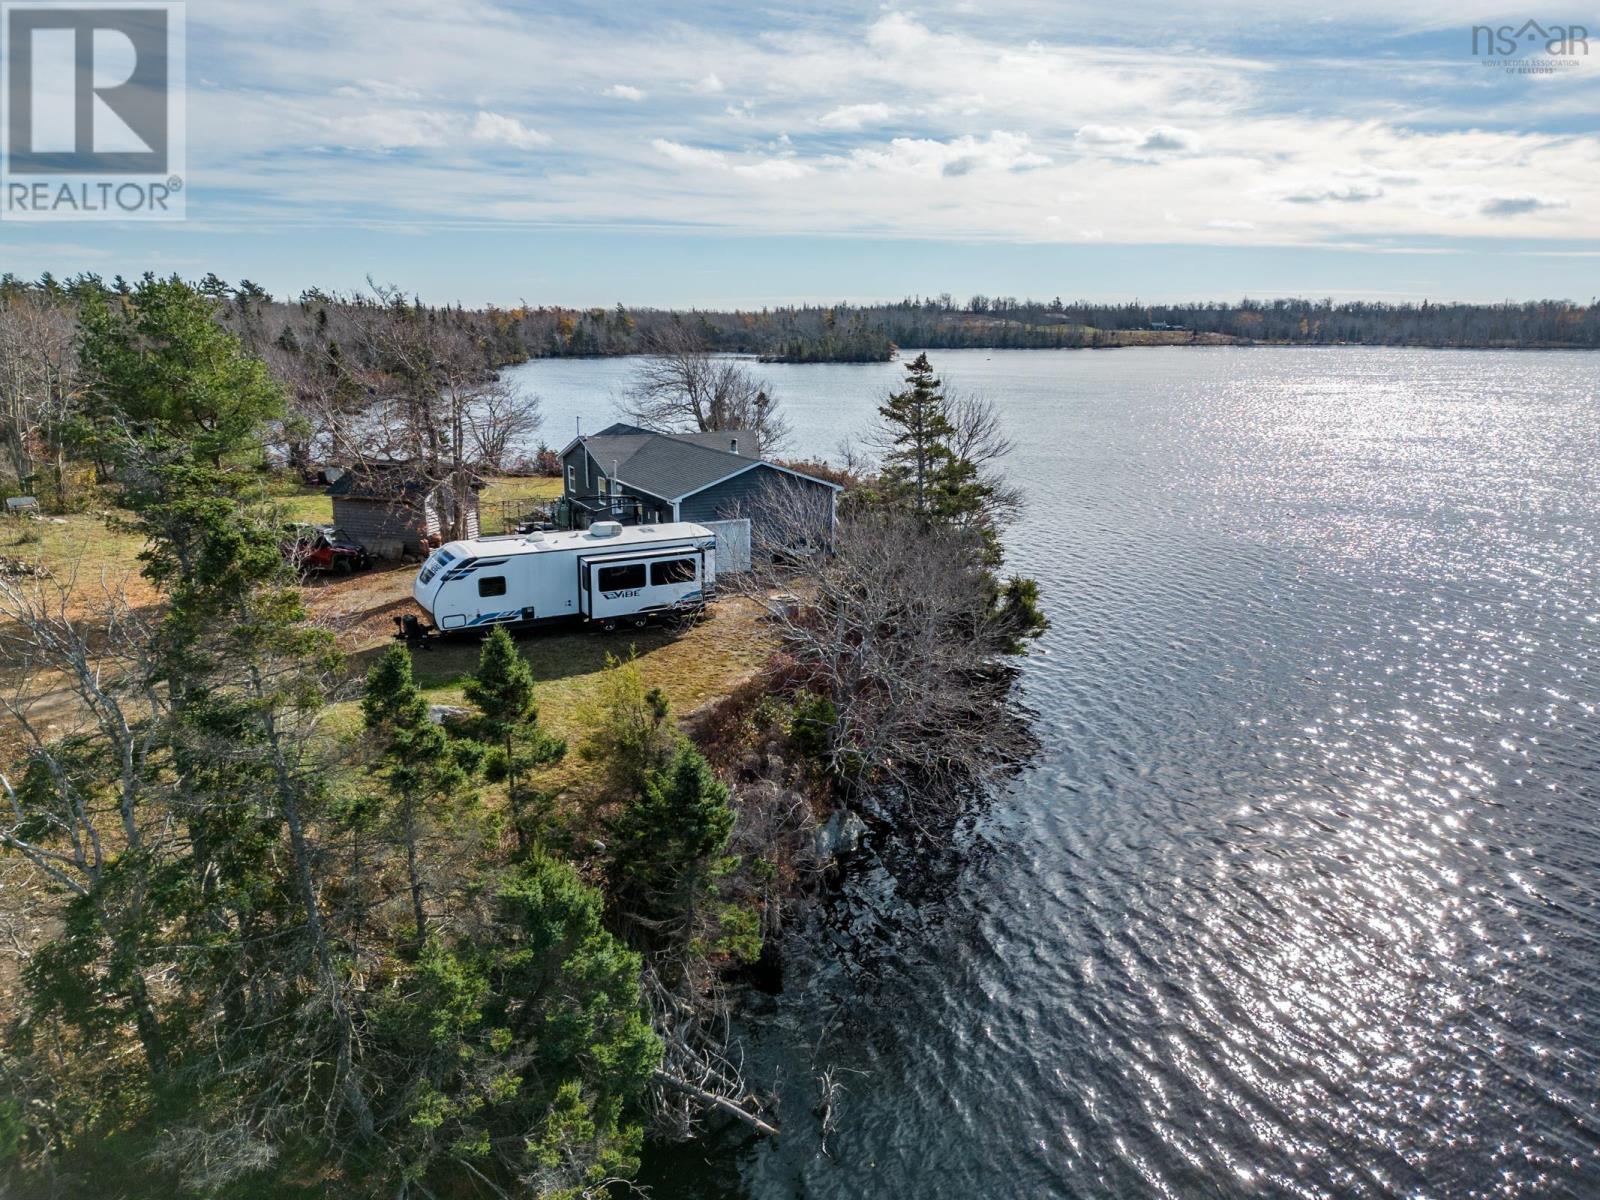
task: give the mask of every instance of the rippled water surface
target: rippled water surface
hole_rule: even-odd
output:
[[[1036,764],[972,826],[964,863],[929,880],[869,861],[788,966],[785,991],[750,1015],[751,1072],[781,1093],[786,1134],[779,1144],[730,1143],[654,1159],[655,1196],[976,1197],[1108,1196],[1503,1197],[1600,1194],[1600,356],[1379,350],[1162,350],[1099,352],[943,352],[932,357],[946,377],[996,400],[1018,445],[1010,470],[1029,492],[1029,514],[1009,538],[1012,565],[1039,578],[1053,627],[1025,671],[1044,749]],[[799,452],[825,453],[865,422],[898,366],[763,367],[790,408]],[[545,396],[552,440],[564,439],[578,410],[596,430],[628,363],[532,363],[518,378]],[[819,1153],[814,1072],[831,1063],[846,1088],[829,1154]]]

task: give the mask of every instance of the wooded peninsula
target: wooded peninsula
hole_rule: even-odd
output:
[[[753,979],[779,970],[783,933],[867,831],[916,853],[948,851],[957,822],[1029,752],[1026,718],[1012,701],[1017,658],[1046,627],[1033,581],[1004,573],[1001,533],[1021,502],[1000,469],[1008,446],[986,401],[947,394],[926,355],[913,359],[867,433],[873,459],[829,468],[841,491],[824,546],[802,496],[776,491],[752,528],[751,565],[690,620],[612,640],[585,628],[515,641],[508,632],[412,649],[382,630],[412,604],[407,565],[315,578],[285,530],[326,526],[327,490],[305,482],[314,461],[402,461],[423,486],[544,484],[499,476],[509,436],[539,429],[537,399],[508,393],[491,369],[503,353],[472,333],[489,316],[426,308],[391,290],[356,302],[278,304],[243,290],[146,276],[134,285],[43,281],[0,296],[0,471],[11,499],[0,582],[0,1193],[39,1197],[162,1197],[603,1197],[636,1174],[648,1137],[670,1143],[734,1121],[766,1137],[790,1120],[828,1122],[841,1084],[822,1069],[817,1112],[777,1112],[770,1081],[748,1078],[730,1018]],[[736,428],[771,453],[782,439],[782,404],[738,361],[683,336],[642,360],[630,416],[688,437]]]

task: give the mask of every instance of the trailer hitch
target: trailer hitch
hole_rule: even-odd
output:
[[[393,638],[406,642],[408,648],[415,649],[419,647],[425,651],[431,650],[431,641],[438,636],[438,631],[431,626],[424,624],[422,620],[412,613],[392,618],[397,627],[397,631]]]

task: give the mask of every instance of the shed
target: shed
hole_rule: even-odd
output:
[[[332,500],[333,523],[376,557],[396,559],[409,555],[423,556],[424,546],[451,538],[457,509],[456,489],[450,483],[431,480],[407,463],[352,468],[342,473],[326,491]],[[480,531],[478,494],[484,485],[475,475],[465,489],[465,536],[477,537]]]

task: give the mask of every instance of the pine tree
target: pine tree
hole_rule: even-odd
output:
[[[493,748],[486,765],[487,777],[493,782],[506,781],[509,807],[519,849],[526,850],[530,844],[529,827],[533,815],[527,811],[541,796],[526,783],[528,773],[561,760],[566,753],[566,742],[550,735],[539,726],[533,672],[504,627],[496,627],[483,645],[477,670],[464,688],[467,699],[479,709],[478,728],[485,742]]]
[[[627,659],[608,654],[596,702],[585,709],[583,717],[588,733],[579,751],[583,759],[599,766],[608,798],[626,800],[640,794],[653,774],[672,758],[681,736],[669,718],[669,701],[660,688],[646,686],[635,656],[631,651]]]
[[[420,856],[423,843],[440,824],[446,822],[471,781],[466,765],[471,759],[441,725],[432,722],[428,703],[414,679],[412,657],[407,649],[397,645],[390,648],[368,674],[362,705],[366,728],[383,739],[382,768],[394,802],[390,824],[405,853],[408,884],[412,904],[416,953],[421,954],[428,934]]]
[[[951,443],[956,432],[947,419],[941,381],[935,375],[925,352],[907,365],[906,390],[891,394],[879,409],[887,444],[878,488],[884,501],[910,511],[925,522],[932,520],[937,510],[941,482],[952,466]]]
[[[601,927],[601,899],[568,865],[533,856],[496,894],[492,924],[477,937],[445,946],[436,939],[378,1003],[374,1023],[377,1056],[388,1065],[396,1108],[388,1123],[387,1162],[360,1189],[364,1195],[444,1195],[476,1180],[489,1185],[487,1194],[562,1197],[603,1194],[602,1181],[630,1176],[637,1167],[643,1135],[638,1121],[646,1085],[661,1061],[662,1047],[646,1021],[640,994],[640,960]]]
[[[84,440],[92,445],[125,423],[181,440],[191,447],[197,459],[218,464],[242,449],[258,449],[260,424],[282,416],[283,394],[262,361],[242,353],[238,338],[216,321],[215,302],[175,277],[161,280],[147,273],[126,300],[108,300],[98,293],[85,297],[80,314],[84,329],[83,360],[90,377],[98,381],[89,398]]]
[[[717,779],[708,761],[685,740],[665,767],[653,773],[641,794],[628,803],[612,826],[612,892],[618,913],[648,949],[661,950],[674,946],[697,953],[730,952],[749,958],[759,952],[759,936],[751,915],[722,901],[718,884],[737,863],[726,852],[735,820],[728,787]]]

